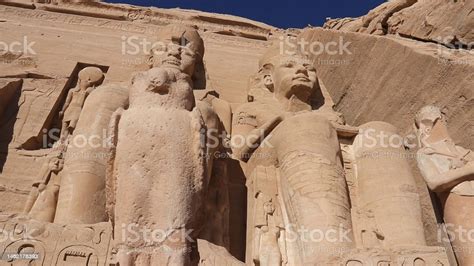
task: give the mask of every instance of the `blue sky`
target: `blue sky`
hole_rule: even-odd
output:
[[[387,1],[385,0],[292,0],[232,0],[105,0],[106,2],[115,3],[125,3],[143,6],[155,6],[165,8],[172,8],[177,7],[219,13],[236,15],[263,22],[281,28],[301,28],[310,24],[314,26],[319,26],[323,24],[326,17],[355,17],[366,14],[369,10]]]

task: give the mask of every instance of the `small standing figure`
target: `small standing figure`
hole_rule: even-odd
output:
[[[42,168],[39,175],[39,181],[33,183],[28,199],[23,212],[31,218],[41,221],[48,222],[53,222],[56,209],[57,199],[59,191],[59,184],[58,173],[62,170],[64,162],[61,155],[57,156],[51,157]]]
[[[286,265],[288,260],[287,259],[285,237],[285,230],[282,217],[278,207],[278,204],[272,199],[265,201],[266,196],[260,193],[257,197],[256,203],[257,205],[256,211],[255,236],[253,259],[255,265],[266,266],[275,266]]]
[[[60,117],[62,117],[62,127],[61,132],[60,143],[65,143],[69,135],[71,135],[76,127],[77,123],[79,119],[86,99],[91,92],[98,86],[102,83],[104,78],[104,74],[100,68],[94,67],[86,67],[79,72],[77,86],[69,91],[67,96],[66,101],[61,112],[60,113]]]

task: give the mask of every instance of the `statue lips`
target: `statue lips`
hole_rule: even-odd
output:
[[[181,66],[181,62],[180,58],[179,58],[175,56],[171,55],[172,56],[169,56],[163,60],[162,61],[162,65],[168,67],[180,68]]]
[[[300,73],[296,75],[295,76],[293,79],[294,80],[306,82],[309,82],[310,80],[308,76],[304,74]]]

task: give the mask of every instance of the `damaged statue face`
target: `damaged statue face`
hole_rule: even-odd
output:
[[[196,29],[187,27],[173,25],[164,28],[159,36],[158,35],[160,45],[156,45],[152,50],[153,62],[153,67],[161,66],[169,68],[176,68],[192,77],[197,63],[202,60],[204,52],[204,44]]]

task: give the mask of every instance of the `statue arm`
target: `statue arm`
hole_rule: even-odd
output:
[[[470,181],[474,180],[474,162],[468,162],[464,167],[455,169],[442,173],[435,175],[427,182],[430,189],[435,192],[441,192],[449,190],[461,183],[466,181]]]
[[[259,227],[255,227],[254,230],[254,234],[255,236],[253,246],[253,254],[252,258],[254,262],[258,262],[259,261],[260,253],[260,245],[261,231]]]
[[[440,172],[435,164],[427,157],[428,155],[422,153],[418,153],[418,166],[420,170],[425,181],[430,189],[435,192],[441,192],[449,190],[461,183],[467,181],[474,180],[474,161],[469,162],[461,168],[454,169],[444,172]]]
[[[118,139],[118,128],[121,117],[125,109],[121,108],[118,108],[112,115],[111,119],[109,123],[107,134],[108,142],[108,159],[106,171],[106,208],[107,214],[112,223],[114,222],[115,192],[116,194],[116,179],[114,171],[114,164],[116,152],[116,147]]]
[[[282,257],[282,265],[286,265],[288,264],[288,260],[286,242],[286,232],[284,228],[280,228],[280,236],[278,240],[278,242],[280,249]]]
[[[72,100],[72,96],[73,94],[72,90],[69,90],[68,93],[66,100],[62,109],[63,114],[67,108]]]
[[[235,151],[238,158],[246,163],[250,157],[249,155],[259,146],[261,140],[268,136],[273,129],[281,122],[283,121],[283,116],[277,116],[275,117],[258,128],[254,128],[252,131],[252,128],[248,126],[245,127],[241,126],[237,126],[235,127],[233,136],[242,136],[245,141],[244,145],[242,147],[238,147]]]
[[[224,128],[227,133],[227,134],[231,134],[232,120],[232,110],[230,104],[227,102],[218,98],[214,98],[211,103]]]

